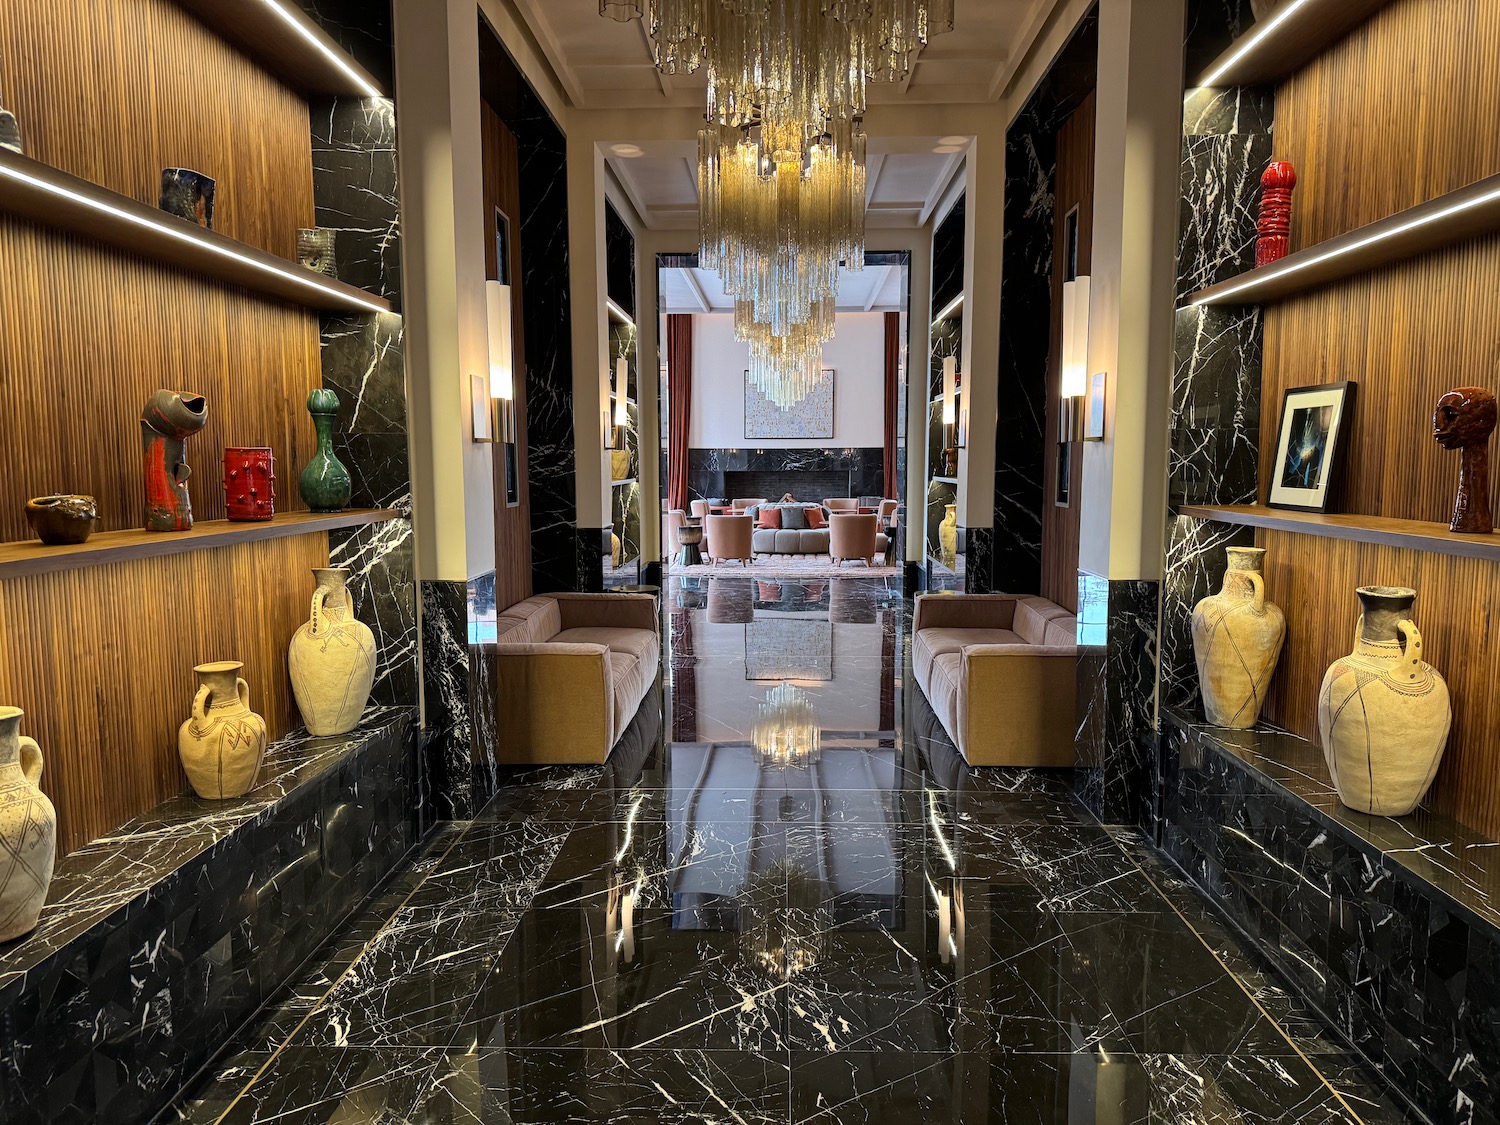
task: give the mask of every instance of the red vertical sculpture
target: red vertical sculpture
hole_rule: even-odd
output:
[[[192,510],[187,486],[190,470],[185,461],[185,439],[205,426],[208,416],[206,401],[200,394],[163,390],[155,393],[143,409],[140,421],[144,458],[146,513],[145,525],[147,531],[185,531],[193,527]]]
[[[1287,255],[1290,249],[1291,198],[1296,182],[1296,172],[1290,163],[1272,160],[1261,177],[1262,193],[1259,215],[1255,260],[1256,267],[1267,265]]]

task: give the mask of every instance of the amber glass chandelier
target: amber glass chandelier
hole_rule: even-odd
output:
[[[865,137],[861,124],[869,81],[902,81],[928,37],[952,29],[954,0],[600,0],[600,14],[618,20],[643,19],[652,42],[655,66],[667,76],[707,68],[708,90],[705,124],[699,135],[700,265],[717,270],[736,305],[736,334],[751,345],[751,377],[772,402],[786,410],[807,395],[820,376],[822,344],[831,338],[840,264],[854,271],[864,267]]]

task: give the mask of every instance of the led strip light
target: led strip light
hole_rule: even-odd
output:
[[[935,324],[951,315],[964,301],[964,294],[961,292],[958,296],[953,299],[942,311],[935,316],[932,323]]]
[[[338,298],[340,305],[355,305],[373,312],[388,312],[386,306],[349,289],[336,289],[304,275],[305,271],[288,266],[280,266],[243,253],[213,240],[206,240],[173,223],[161,222],[57,185],[0,162],[0,175],[45,191],[50,194],[86,206],[95,211],[121,219],[139,228],[166,235],[179,241],[253,268],[262,273],[295,283],[313,292]]]
[[[352,82],[367,97],[382,97],[383,93],[351,66],[337,51],[331,49],[307,23],[274,0],[262,0],[263,4],[294,30]]]
[[[623,323],[634,326],[634,321],[624,310],[611,299],[607,298],[605,303],[608,313]]]
[[[1235,51],[1208,75],[1203,78],[1200,85],[1206,87],[1214,87],[1220,77],[1253,51],[1282,23],[1307,4],[1310,0],[1294,0],[1278,10],[1271,19],[1250,34],[1243,45]]]

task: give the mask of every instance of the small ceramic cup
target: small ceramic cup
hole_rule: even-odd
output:
[[[162,170],[159,209],[212,230],[216,184],[213,178],[193,170],[182,168],[167,168]]]

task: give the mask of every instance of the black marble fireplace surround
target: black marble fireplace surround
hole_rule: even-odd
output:
[[[697,499],[718,499],[761,496],[774,500],[789,491],[798,501],[820,501],[827,497],[877,497],[885,495],[883,451],[879,446],[841,449],[796,448],[746,449],[689,449],[690,495]]]

